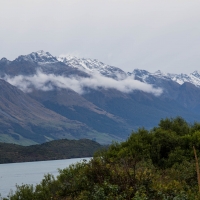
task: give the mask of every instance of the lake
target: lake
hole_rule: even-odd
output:
[[[92,158],[74,158],[72,159],[58,160],[44,161],[32,162],[16,163],[4,164],[0,164],[0,193],[2,197],[7,197],[7,196],[11,189],[15,192],[15,186],[16,184],[21,185],[22,183],[27,184],[31,184],[35,185],[41,181],[45,174],[49,173],[55,175],[53,176],[57,176],[59,173],[58,174],[58,169],[63,169],[67,167],[71,164],[74,164],[81,161],[85,159],[89,161]]]

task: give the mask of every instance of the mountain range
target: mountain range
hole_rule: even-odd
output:
[[[12,61],[2,58],[0,64],[0,141],[26,145],[36,144],[57,139],[67,138],[68,139],[78,139],[83,138],[92,139],[100,143],[105,144],[109,143],[114,140],[120,141],[126,139],[131,132],[139,127],[151,128],[157,124],[161,118],[181,116],[189,122],[200,121],[200,73],[196,71],[190,74],[177,74],[163,73],[159,71],[152,73],[145,70],[135,69],[131,72],[126,72],[119,68],[107,65],[95,59],[78,58],[73,56],[64,56],[54,57],[49,52],[39,51],[26,55],[22,55]]]

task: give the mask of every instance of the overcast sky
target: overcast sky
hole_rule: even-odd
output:
[[[200,69],[200,0],[27,0],[0,0],[0,58],[5,57],[10,60],[14,60],[17,56],[29,54],[34,51],[42,50],[50,52],[52,55],[57,56],[61,54],[69,54],[81,57],[95,58],[107,64],[119,67],[125,71],[132,71],[136,68],[143,69],[153,72],[159,69],[165,72],[178,73],[189,73]]]

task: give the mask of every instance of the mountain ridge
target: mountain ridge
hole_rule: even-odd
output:
[[[182,74],[163,73],[159,70],[153,73],[151,73],[145,70],[135,69],[131,74],[129,71],[128,75],[131,76],[135,76],[141,80],[142,82],[151,83],[149,80],[149,77],[154,77],[169,80],[171,80],[181,85],[186,82],[187,82],[191,83],[197,87],[200,87],[200,72],[199,72],[196,70],[193,72],[189,74],[185,74],[181,73]]]
[[[0,60],[0,72],[1,82],[5,84],[4,80],[13,85],[12,91],[8,86],[2,87],[0,94],[0,122],[0,126],[6,133],[0,132],[0,142],[2,135],[3,141],[7,140],[18,143],[17,139],[23,135],[29,137],[33,132],[38,139],[27,141],[30,145],[31,142],[41,143],[48,139],[58,139],[62,138],[75,139],[85,138],[92,139],[101,143],[108,143],[114,140],[122,140],[127,138],[131,131],[143,126],[149,129],[156,125],[161,118],[181,116],[185,118],[188,122],[200,121],[200,88],[198,84],[200,80],[199,72],[195,71],[189,75],[164,73],[159,70],[152,74],[146,70],[135,69],[132,73],[126,72],[119,68],[107,65],[95,59],[78,58],[71,56],[63,56],[57,57],[41,50],[27,55],[21,56],[12,61],[8,61],[5,57]],[[29,109],[24,109],[23,102],[25,99]],[[34,102],[35,108],[31,108],[30,102]],[[52,123],[53,117],[51,116],[55,116],[55,123]],[[62,120],[65,124],[59,124]],[[22,122],[18,121],[21,116]],[[36,119],[35,125],[31,126]],[[5,98],[7,92],[10,94]],[[40,123],[41,117],[44,121]],[[19,92],[18,87],[23,91]],[[45,117],[45,113],[50,113],[46,116]],[[6,105],[12,105],[10,108]],[[20,112],[21,109],[26,111]],[[6,92],[4,88],[8,88]],[[41,124],[45,125],[45,129]]]
[[[27,55],[23,55],[19,56],[15,59],[12,61],[7,60],[6,58],[1,58],[0,63],[5,63],[9,64],[12,62],[16,62],[29,61],[33,63],[36,63],[40,65],[60,63],[63,63],[69,67],[76,68],[82,71],[89,73],[94,72],[92,73],[97,72],[104,76],[117,79],[124,79],[130,76],[139,77],[141,81],[149,83],[148,81],[148,77],[151,76],[174,81],[181,85],[185,82],[189,82],[193,84],[197,87],[200,87],[200,73],[197,69],[189,74],[185,74],[163,73],[162,71],[158,70],[156,72],[152,73],[148,72],[147,70],[135,69],[131,72],[126,72],[119,68],[105,64],[103,62],[96,60],[98,59],[85,58],[81,58],[74,56],[69,55],[53,56],[48,52],[42,51],[44,50],[38,50],[40,51],[33,52]]]

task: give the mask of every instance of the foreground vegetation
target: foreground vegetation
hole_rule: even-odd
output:
[[[25,162],[36,161],[54,160],[63,159],[75,158],[84,157],[92,157],[95,151],[96,151],[101,148],[102,148],[102,145],[94,141],[86,139],[76,140],[71,140],[64,139],[60,140],[57,140],[41,144],[28,146],[24,146],[13,144],[4,143],[0,143],[0,164],[5,163]]]
[[[28,185],[17,186],[16,192],[10,195],[9,199],[14,200],[40,200],[47,200],[51,199],[58,200],[70,200],[74,199],[97,200],[124,200],[122,199],[143,200],[196,200],[200,199],[199,195],[195,160],[193,146],[194,146],[197,152],[197,156],[200,157],[200,123],[195,123],[191,125],[187,123],[181,117],[173,119],[167,119],[161,120],[158,126],[149,131],[142,128],[137,131],[132,133],[126,142],[112,144],[109,149],[98,152],[90,162],[84,162],[74,165],[72,165],[68,168],[61,170],[59,175],[56,179],[51,175],[46,175],[42,181],[35,187]]]

